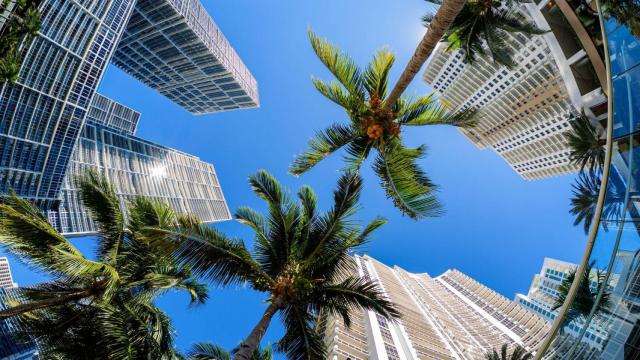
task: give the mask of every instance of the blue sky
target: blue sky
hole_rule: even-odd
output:
[[[247,177],[258,169],[267,169],[293,191],[303,184],[311,185],[317,192],[324,209],[328,206],[341,163],[340,156],[331,157],[299,179],[287,174],[287,167],[295,154],[305,150],[307,141],[314,131],[336,121],[347,121],[339,109],[316,92],[310,81],[311,74],[328,79],[329,75],[316,59],[308,43],[306,30],[309,25],[320,35],[327,37],[364,66],[377,49],[386,46],[396,53],[398,60],[390,78],[395,80],[424,32],[419,19],[430,7],[423,0],[352,0],[204,1],[205,6],[259,82],[261,108],[200,116],[193,116],[114,67],[110,67],[101,83],[100,92],[140,111],[143,116],[137,133],[140,137],[193,154],[215,165],[231,210],[247,204],[263,211],[263,205],[248,188]],[[531,182],[521,179],[493,151],[477,149],[452,127],[411,128],[403,134],[408,145],[428,144],[428,158],[420,162],[440,188],[439,196],[447,211],[444,217],[417,222],[402,216],[385,197],[367,164],[364,171],[365,185],[359,218],[366,221],[377,215],[385,216],[390,222],[380,230],[365,251],[388,265],[398,265],[412,272],[428,272],[434,276],[455,267],[511,299],[516,292],[526,292],[534,273],[539,271],[545,256],[576,262],[581,255],[586,238],[581,229],[573,226],[568,210],[571,176]],[[210,340],[231,348],[246,336],[262,314],[265,296],[240,288],[230,289],[212,289],[209,304],[195,308],[187,308],[187,298],[182,295],[168,295],[159,302],[173,316],[179,347],[184,348],[196,341]],[[13,260],[14,277],[22,286],[43,279]],[[221,230],[253,242],[251,231],[231,220],[217,225]],[[416,78],[406,94],[420,95],[429,92],[429,88]],[[276,320],[266,338],[272,342],[278,338],[281,328]],[[91,240],[76,240],[82,248],[90,248]]]

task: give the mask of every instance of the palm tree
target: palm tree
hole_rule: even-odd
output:
[[[394,55],[384,48],[377,53],[364,71],[360,70],[350,58],[326,41],[309,32],[312,47],[319,58],[337,80],[329,83],[318,79],[313,80],[316,89],[323,95],[343,108],[351,120],[349,124],[335,123],[325,130],[319,132],[309,142],[310,149],[296,158],[290,167],[290,172],[295,175],[303,174],[332,153],[344,147],[347,153],[345,157],[346,169],[357,171],[373,149],[377,152],[373,167],[388,197],[392,199],[396,207],[413,218],[435,216],[440,213],[440,205],[433,194],[434,185],[415,162],[425,154],[425,147],[421,146],[415,149],[407,148],[402,142],[401,129],[410,126],[439,125],[472,126],[474,112],[470,110],[453,113],[449,113],[431,96],[423,96],[413,100],[402,98],[397,101],[391,111],[385,109],[388,75],[395,59]]]
[[[393,88],[384,105],[385,111],[391,111],[396,105],[396,103],[420,70],[433,51],[436,46],[441,40],[463,8],[466,2],[465,0],[443,0],[441,1],[428,1],[440,5],[435,15],[430,17],[430,21],[427,26],[427,30],[417,47],[409,62],[405,67],[398,80]]]
[[[223,348],[221,346],[206,342],[201,342],[193,345],[186,357],[190,360],[231,360],[232,355]],[[271,347],[268,345],[266,349],[256,348],[250,360],[272,360],[272,354]],[[234,352],[238,351],[234,348]]]
[[[509,344],[503,344],[499,354],[495,349],[485,354],[485,360],[527,360],[532,359],[533,355],[527,352],[525,349],[518,345],[517,344],[510,355],[508,353],[508,348]]]
[[[99,229],[97,260],[90,260],[52,227],[36,206],[12,193],[0,205],[0,244],[27,264],[51,275],[52,281],[22,290],[24,301],[0,312],[0,319],[17,316],[27,324],[26,329],[36,338],[53,339],[50,343],[39,341],[55,350],[68,333],[73,334],[86,323],[100,331],[101,344],[113,354],[130,353],[133,345],[155,340],[159,349],[169,351],[168,318],[153,306],[154,299],[169,290],[182,290],[190,293],[193,304],[202,303],[207,299],[206,286],[193,280],[190,269],[179,264],[176,259],[160,251],[142,232],[146,227],[174,228],[177,217],[167,205],[139,197],[133,200],[128,207],[129,220],[126,221],[113,187],[106,178],[94,172],[89,172],[79,180],[81,198]],[[140,354],[147,352],[142,346]],[[54,341],[59,333],[62,338]],[[46,331],[53,328],[57,331]]]
[[[298,190],[296,202],[290,196],[272,176],[263,170],[248,178],[253,191],[266,202],[268,209],[266,217],[249,207],[240,207],[234,215],[238,221],[252,228],[255,233],[254,251],[250,252],[241,240],[230,238],[190,217],[182,217],[177,228],[171,231],[159,229],[152,234],[155,239],[163,235],[169,251],[173,251],[199,275],[221,285],[247,282],[256,290],[269,294],[268,305],[259,321],[234,355],[234,359],[250,359],[270,324],[274,315],[279,313],[285,328],[285,336],[278,341],[276,349],[287,354],[290,359],[325,358],[324,340],[315,325],[319,312],[340,315],[346,323],[350,323],[349,311],[362,309],[374,311],[385,318],[394,319],[398,317],[396,309],[383,295],[376,283],[354,276],[355,265],[349,253],[366,242],[372,232],[384,224],[385,220],[378,217],[361,230],[351,219],[357,209],[362,183],[358,175],[347,171],[341,176],[334,194],[334,205],[327,213],[317,210],[317,198],[312,189],[305,186]]]
[[[607,310],[610,302],[610,292],[606,290],[607,285],[605,273],[598,270],[593,271],[595,262],[592,262],[586,266],[580,281],[576,295],[567,312],[563,321],[566,325],[574,320],[580,318],[587,318],[595,306],[594,317]],[[575,269],[568,274],[567,278],[563,280],[558,290],[559,294],[554,303],[552,310],[558,309],[565,303],[570,289],[575,279],[577,270]],[[600,302],[596,304],[597,295],[602,291]],[[596,282],[596,286],[592,286],[592,281]],[[595,276],[591,275],[595,272]]]
[[[588,233],[595,215],[601,183],[601,178],[598,174],[582,172],[578,176],[573,186],[570,213],[575,216],[574,226],[583,223],[585,233]],[[607,192],[601,216],[603,228],[607,229],[608,222],[616,222],[623,216],[625,196],[624,192],[619,191],[612,185],[607,186]]]
[[[448,44],[447,50],[463,49],[463,61],[470,64],[474,63],[478,56],[485,56],[487,49],[494,62],[510,68],[515,66],[512,56],[512,52],[508,45],[508,34],[516,32],[533,35],[537,35],[547,33],[520,15],[515,16],[508,10],[527,0],[504,0],[506,7],[502,8],[503,0],[472,0],[466,2],[463,8],[445,33],[444,39]],[[428,25],[435,19],[430,13],[423,17],[423,22]],[[442,0],[427,0],[432,3],[441,4]]]
[[[580,115],[572,114],[570,120],[571,130],[564,135],[571,150],[570,155],[570,161],[574,164],[580,167],[581,172],[587,170],[592,173],[601,171],[604,165],[606,152],[605,148],[606,142],[603,131],[596,128],[584,114]]]
[[[103,359],[125,359],[136,360],[161,359],[166,360],[181,359],[175,348],[173,340],[173,330],[170,325],[170,319],[164,312],[150,302],[125,298],[119,298],[116,304],[95,304],[89,307],[85,303],[70,304],[41,311],[38,315],[21,317],[17,331],[18,339],[37,343],[42,356],[44,359],[57,358],[68,360]]]
[[[22,61],[22,58],[20,54],[17,49],[13,48],[2,58],[0,60],[0,83],[8,82],[12,84],[16,82],[18,79]]]

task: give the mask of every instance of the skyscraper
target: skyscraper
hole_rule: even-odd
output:
[[[13,280],[13,279],[8,259],[7,257],[0,257],[0,288],[8,289],[12,288],[17,287],[17,285]]]
[[[131,0],[98,0],[87,2],[56,0],[43,0],[40,5],[42,29],[31,44],[22,43],[24,60],[17,83],[0,85],[0,195],[12,189],[19,195],[34,200],[57,228],[66,233],[86,233],[95,230],[78,204],[74,176],[88,167],[102,169],[116,186],[123,200],[139,194],[166,200],[178,211],[194,213],[206,221],[229,219],[229,214],[213,167],[190,155],[134,137],[139,113],[95,94],[101,78],[116,49],[115,64],[194,114],[259,106],[256,81],[200,3],[196,0],[135,1]]]
[[[43,0],[40,6],[42,27],[39,34],[27,48],[24,42],[21,49],[24,59],[17,83],[0,85],[0,193],[13,189],[21,196],[30,198],[47,205],[58,200],[62,183],[73,148],[81,132],[87,109],[133,8],[134,0],[99,0],[82,3],[75,1],[53,0]]]
[[[192,113],[198,114],[235,109],[254,107],[259,104],[257,83],[238,55],[228,42],[199,0],[138,0],[133,14],[114,57],[114,64]]]
[[[511,69],[497,65],[488,57],[480,57],[473,65],[463,64],[463,50],[446,51],[447,44],[442,43],[437,46],[424,72],[424,81],[440,94],[441,102],[453,108],[478,108],[479,122],[473,129],[460,129],[462,133],[480,149],[491,148],[496,152],[524,179],[532,180],[574,172],[578,168],[569,163],[569,152],[564,133],[570,129],[569,122],[570,114],[584,111],[593,121],[606,114],[606,99],[596,77],[569,62],[559,47],[555,32],[539,36],[529,36],[518,33],[508,33],[507,42],[517,66]],[[544,29],[549,29],[551,21],[547,22],[540,12],[540,5],[533,4],[514,11],[520,16],[528,18]],[[571,61],[579,61],[581,54],[575,54]],[[588,83],[589,77],[595,78],[596,85]]]
[[[551,324],[555,319],[560,309],[554,309],[556,300],[560,295],[559,289],[562,283],[579,267],[575,264],[555,259],[545,258],[543,265],[539,273],[534,275],[528,294],[516,294],[514,300],[529,311],[538,315]],[[609,336],[605,328],[592,321],[581,342],[582,352],[599,352],[606,343]],[[567,342],[566,346],[556,346],[556,352],[562,353],[562,349],[571,348],[574,344],[574,340],[578,335],[585,323],[583,318],[579,318],[567,324],[564,329],[565,336],[557,342]],[[591,271],[590,287],[595,291],[598,285],[598,277],[596,269]],[[608,292],[611,291],[617,282],[618,277],[616,276],[610,279]]]
[[[327,317],[324,326],[330,359],[484,359],[484,353],[507,343],[512,347],[518,344],[532,353],[549,329],[549,325],[541,318],[456,270],[450,270],[435,278],[425,274],[410,273],[398,267],[389,267],[368,256],[356,257],[358,276],[376,281],[389,299],[397,305],[402,315],[398,322],[390,322],[372,312],[354,312],[352,328],[347,328],[338,317]]]
[[[15,329],[18,325],[14,319],[5,319],[0,321],[0,360],[28,360],[35,359],[37,351],[35,346],[31,343],[23,343],[16,340],[14,336]],[[8,259],[5,257],[0,257],[0,310],[5,308],[11,301],[17,301],[20,295],[17,291],[17,284],[13,282]]]
[[[49,222],[65,235],[81,235],[95,232],[96,229],[82,203],[78,193],[77,176],[84,174],[89,169],[98,170],[108,176],[122,202],[133,199],[137,195],[141,195],[165,202],[179,213],[194,215],[206,222],[229,220],[230,216],[214,167],[191,155],[147,141],[135,136],[135,130],[141,114],[100,94],[96,94],[89,109],[86,123],[68,169],[62,189],[62,200],[57,207],[50,208],[47,212]]]

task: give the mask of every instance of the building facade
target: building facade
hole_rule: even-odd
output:
[[[24,43],[21,49],[24,59],[17,83],[0,85],[0,194],[12,189],[22,196],[33,199],[46,206],[57,201],[68,164],[82,128],[87,109],[134,6],[134,0],[108,0],[86,1],[45,0],[40,4],[41,20],[41,31],[27,48]]]
[[[138,0],[133,14],[113,59],[115,65],[162,94],[172,101],[195,114],[200,114],[228,110],[254,107],[259,105],[257,82],[211,18],[199,0]]]
[[[8,258],[6,257],[0,257],[0,288],[7,289],[13,288],[17,287],[17,283],[14,282],[13,279]]]
[[[58,206],[47,211],[49,222],[65,235],[82,235],[95,232],[96,228],[83,205],[79,196],[77,178],[91,168],[107,175],[123,205],[136,196],[145,196],[167,203],[178,213],[195,215],[204,222],[224,221],[231,218],[214,166],[191,155],[147,141],[135,136],[135,130],[141,114],[97,93],[89,109],[87,120],[71,161],[62,188],[62,199]]]
[[[351,327],[347,328],[339,318],[330,317],[326,319],[325,329],[327,348],[331,359],[390,359],[483,359],[486,352],[507,343],[512,347],[518,344],[532,353],[547,332],[550,326],[541,318],[456,270],[450,270],[435,278],[425,274],[410,273],[398,267],[389,267],[368,256],[355,257],[359,277],[376,281],[389,299],[396,304],[403,316],[398,322],[390,322],[372,312],[359,312],[354,314]]]
[[[17,325],[19,324],[13,319],[0,320],[0,360],[28,360],[37,359],[37,349],[32,343],[23,343],[15,339],[14,334]],[[18,301],[20,297],[17,286],[12,277],[8,259],[5,257],[0,257],[0,310],[5,308],[9,304],[14,301]]]
[[[131,0],[43,0],[39,6],[42,26],[38,36],[29,44],[21,44],[24,60],[17,83],[0,85],[0,195],[12,189],[20,196],[34,200],[57,228],[68,234],[84,234],[94,230],[78,202],[75,176],[89,167],[102,170],[116,186],[123,200],[136,195],[145,195],[168,201],[177,211],[194,213],[205,221],[226,220],[229,214],[213,167],[190,155],[142,140],[134,136],[140,114],[95,93],[107,65],[110,61],[195,114],[259,106],[256,81],[198,0],[137,1]]]
[[[452,108],[475,108],[479,110],[477,126],[471,129],[460,129],[462,133],[480,149],[491,148],[500,156],[524,179],[532,180],[574,172],[578,168],[569,162],[569,152],[564,133],[570,129],[569,116],[583,112],[594,120],[606,115],[606,98],[600,86],[579,88],[577,80],[585,76],[571,70],[571,65],[584,57],[584,52],[574,55],[569,64],[558,47],[555,32],[539,36],[531,36],[518,33],[508,33],[507,42],[517,65],[510,69],[497,65],[489,57],[480,57],[472,66],[463,62],[463,50],[447,51],[444,42],[438,45],[428,63],[422,79],[440,95],[441,102]],[[539,6],[516,9],[519,16],[535,21],[540,28],[550,29],[549,22],[541,15]]]
[[[577,268],[577,264],[570,263],[555,259],[545,258],[543,265],[539,273],[534,275],[530,288],[527,294],[516,294],[514,300],[515,302],[520,304],[528,310],[540,316],[550,323],[556,319],[559,309],[554,309],[554,305],[557,299],[560,295],[559,288],[562,284]],[[586,333],[584,342],[595,348],[601,347],[605,343],[608,336],[607,332],[601,327],[594,323]],[[565,331],[574,337],[578,336],[580,330],[584,325],[584,319],[578,319],[566,325]],[[598,287],[597,271],[593,270],[591,278],[590,285],[594,290]],[[609,283],[610,287],[613,283]]]

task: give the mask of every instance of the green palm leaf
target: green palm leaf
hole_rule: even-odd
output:
[[[361,72],[350,57],[340,51],[326,40],[317,36],[309,29],[308,34],[313,49],[319,59],[334,76],[349,92],[353,96],[360,98],[364,98],[364,87]]]
[[[385,151],[378,155],[374,163],[374,170],[380,179],[381,185],[389,198],[393,199],[394,205],[404,213],[413,218],[433,217],[442,215],[441,206],[433,194],[434,186],[430,179],[420,170],[415,161],[424,155],[424,146],[413,149],[407,149],[397,142],[387,144]]]
[[[361,137],[351,126],[337,124],[333,124],[323,131],[317,131],[315,137],[309,141],[309,146],[310,150],[296,157],[296,158],[289,168],[289,172],[294,175],[300,175],[304,173],[331,154],[346,145]]]

